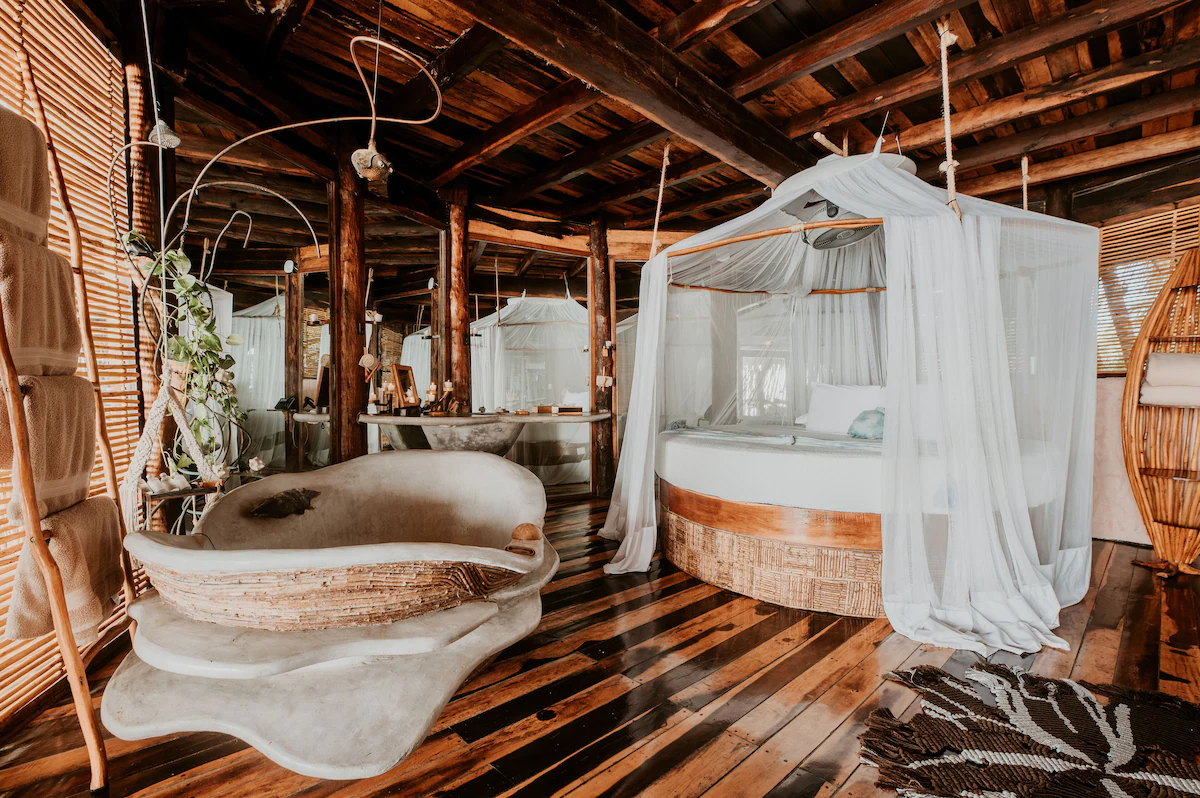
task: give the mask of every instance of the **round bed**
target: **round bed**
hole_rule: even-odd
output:
[[[659,433],[655,460],[662,514],[661,533],[665,556],[678,567],[702,580],[748,596],[785,606],[859,617],[883,617],[881,584],[882,550],[881,517],[883,477],[881,441],[808,431],[801,427],[742,426],[686,428]],[[1043,443],[1021,440],[1023,472],[1028,504],[1032,508],[1050,501],[1058,490],[1053,474],[1061,472]],[[945,490],[934,490],[921,501],[927,514],[943,514],[948,510]],[[926,479],[924,485],[945,484],[945,480]]]

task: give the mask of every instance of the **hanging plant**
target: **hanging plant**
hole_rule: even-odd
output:
[[[246,414],[240,410],[233,381],[235,361],[225,348],[244,344],[241,335],[229,334],[223,341],[217,333],[212,296],[207,285],[192,274],[192,263],[181,247],[159,253],[140,232],[130,231],[121,238],[128,252],[136,253],[136,261],[146,276],[146,291],[164,290],[168,296],[167,322],[162,333],[166,338],[166,355],[171,365],[171,377],[184,400],[184,409],[188,412],[189,424],[209,463],[221,471],[224,466],[232,436],[242,432]],[[194,466],[178,435],[172,445],[163,451],[170,473]]]

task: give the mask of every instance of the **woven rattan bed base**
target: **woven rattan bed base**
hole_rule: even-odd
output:
[[[796,544],[773,538],[740,534],[694,522],[665,509],[662,533],[665,557],[682,570],[708,583],[748,596],[784,606],[858,617],[882,617],[881,574],[882,555],[881,551]]]
[[[163,599],[189,617],[222,625],[274,630],[306,630],[387,623],[485,598],[489,594],[518,581],[523,575],[510,570],[467,562],[418,561],[382,563],[341,568],[222,574],[196,574],[173,571],[145,563],[144,568]]]

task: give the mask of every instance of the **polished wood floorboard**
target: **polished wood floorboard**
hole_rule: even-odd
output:
[[[648,573],[605,578],[601,569],[616,547],[596,535],[607,506],[603,501],[554,503],[548,514],[547,535],[560,553],[563,567],[544,593],[544,617],[537,632],[510,648],[459,691],[425,742],[407,761],[382,777],[354,782],[329,782],[302,777],[277,767],[241,741],[219,734],[190,734],[133,742],[108,739],[113,798],[182,796],[234,798],[366,798],[370,796],[631,796],[761,798],[877,795],[871,769],[858,764],[857,739],[870,712],[884,706],[899,714],[915,711],[914,694],[882,678],[890,670],[925,663],[962,671],[975,661],[974,655],[920,646],[892,632],[884,620],[852,619],[776,607],[705,585],[658,559]],[[1091,587],[1083,602],[1064,611],[1059,632],[1071,643],[1070,651],[1046,651],[1021,663],[1042,674],[1157,689],[1200,702],[1200,597],[1195,580],[1163,583],[1130,562],[1144,553],[1128,545],[1096,542]],[[87,759],[69,702],[64,699],[0,742],[0,796],[70,796],[87,794]],[[112,664],[92,681],[97,704]]]

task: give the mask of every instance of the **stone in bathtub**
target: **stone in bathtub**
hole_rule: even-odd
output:
[[[320,495],[320,492],[306,488],[295,488],[285,490],[261,500],[251,507],[248,514],[253,517],[281,519],[291,515],[303,514],[306,510],[313,509],[312,499]]]

